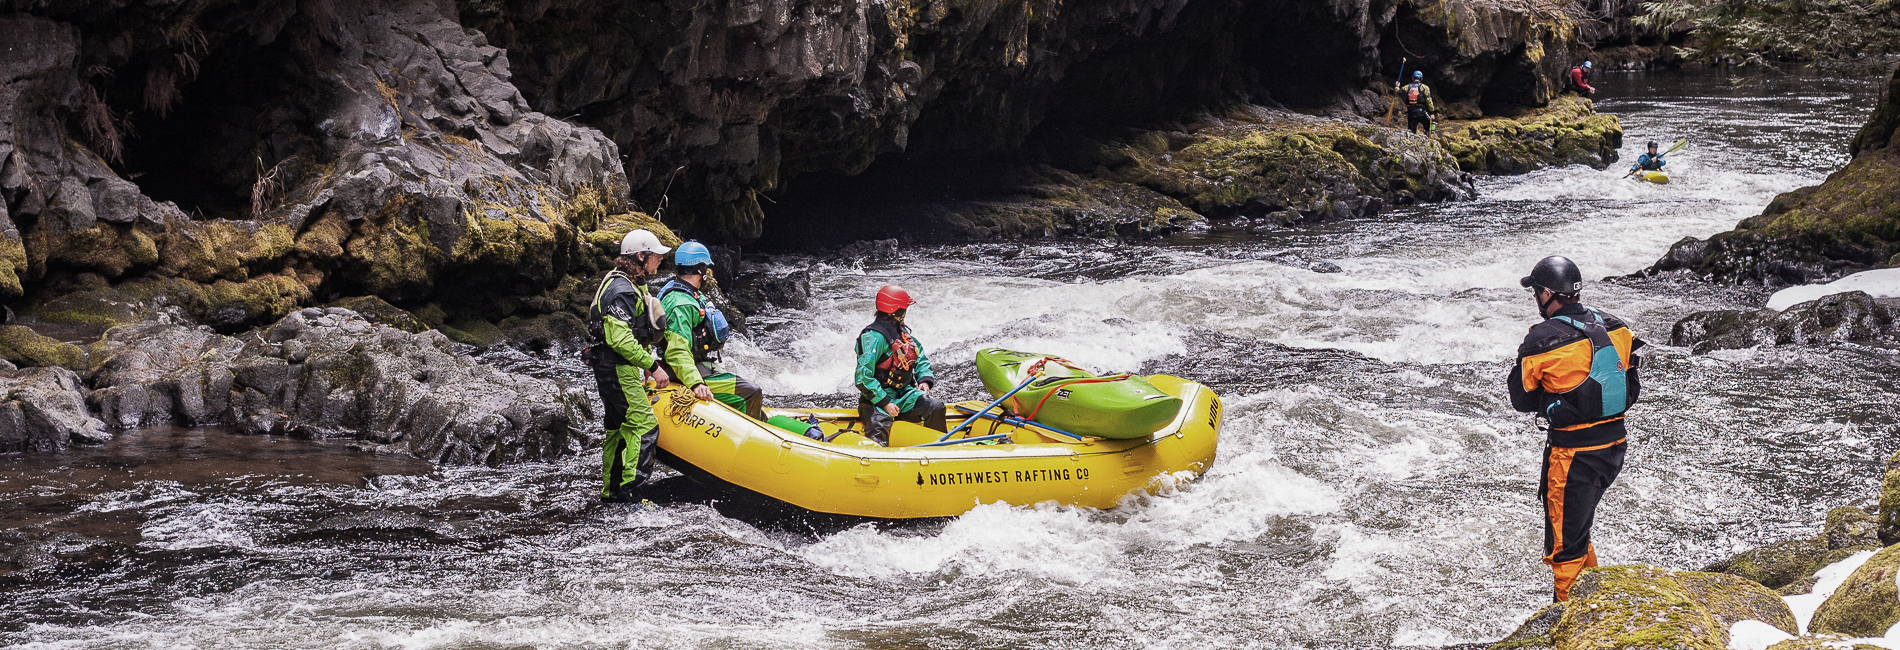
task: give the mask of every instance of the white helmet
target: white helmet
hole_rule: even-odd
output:
[[[637,229],[628,233],[623,239],[620,246],[620,255],[632,255],[642,252],[658,254],[665,254],[671,249],[660,242],[656,235],[646,229]]]

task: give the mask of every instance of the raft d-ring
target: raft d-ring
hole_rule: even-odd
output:
[[[861,458],[860,461],[861,466],[869,466],[871,462],[867,459]]]
[[[1073,462],[1079,462],[1079,455],[1072,453],[1067,457]]]
[[[792,447],[792,443],[788,440],[781,440],[781,447],[785,449],[789,449]]]
[[[927,457],[922,457],[920,460],[920,466],[928,466],[930,463],[930,459]]]

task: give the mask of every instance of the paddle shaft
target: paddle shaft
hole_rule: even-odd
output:
[[[981,412],[986,413],[999,405],[1030,385],[1037,377],[1037,373],[1032,373],[1010,391],[984,407]],[[936,442],[942,442],[974,423],[976,419],[971,417],[942,435]]]

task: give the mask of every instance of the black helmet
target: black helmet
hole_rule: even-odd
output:
[[[1549,290],[1555,294],[1571,297],[1578,295],[1581,289],[1582,278],[1579,268],[1570,260],[1561,256],[1550,256],[1537,263],[1529,276],[1521,278],[1520,283],[1524,288],[1539,287]]]
[[[1650,149],[1655,149],[1659,147],[1658,142],[1654,141],[1648,141],[1646,146]]]

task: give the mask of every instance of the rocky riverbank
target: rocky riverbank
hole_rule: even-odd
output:
[[[1778,195],[1761,214],[1739,222],[1734,230],[1703,239],[1685,238],[1645,273],[1688,272],[1720,282],[1781,286],[1825,282],[1864,270],[1900,266],[1900,70],[1895,70],[1874,113],[1849,144],[1852,161],[1821,184]]]
[[[1819,534],[1749,550],[1694,573],[1631,565],[1587,569],[1573,589],[1570,601],[1549,606],[1532,615],[1516,632],[1489,647],[1493,650],[1664,647],[1716,650],[1737,648],[1791,650],[1800,648],[1859,647],[1857,640],[1885,636],[1900,618],[1894,575],[1900,572],[1900,453],[1889,459],[1878,505],[1838,507],[1829,512]]]

